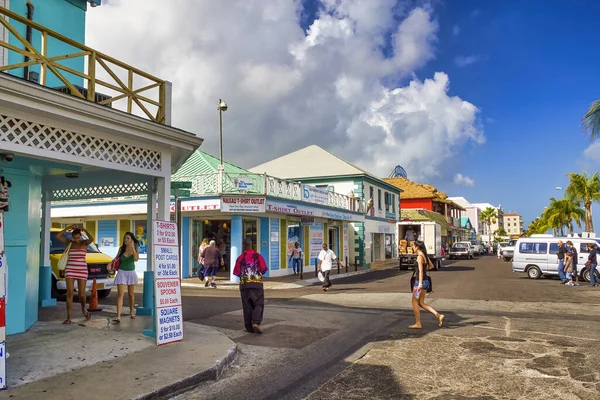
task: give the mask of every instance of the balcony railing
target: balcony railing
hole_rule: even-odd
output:
[[[24,57],[22,62],[9,64],[5,59],[5,65],[0,66],[0,73],[40,65],[39,84],[46,86],[50,76],[55,76],[63,87],[57,89],[83,99],[95,102],[101,105],[114,106],[131,114],[141,114],[153,121],[163,124],[168,123],[166,111],[170,95],[170,87],[169,83],[95,50],[19,15],[0,6],[0,23],[23,47],[23,49],[0,39],[0,46],[7,50],[11,57],[16,53]],[[36,37],[41,36],[40,46],[36,46],[28,41],[19,31],[22,24],[32,29]],[[65,61],[82,58],[82,64],[88,70],[84,73],[61,63]],[[48,54],[49,42],[58,48],[72,50],[62,54]],[[83,81],[82,87],[73,83],[74,77]],[[108,91],[115,96],[103,95],[99,91]],[[31,80],[29,76],[24,78]],[[122,100],[119,104],[114,104]]]
[[[303,201],[303,184],[299,182],[281,179],[264,174],[216,172],[218,173],[174,177],[172,181],[187,181],[192,182],[191,195],[198,196],[237,195],[245,194],[267,196],[288,200]],[[331,191],[328,193],[327,206],[350,211],[366,213],[366,201]],[[315,205],[316,204],[307,202],[307,204]]]

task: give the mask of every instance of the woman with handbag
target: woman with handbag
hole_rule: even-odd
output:
[[[87,248],[94,240],[92,235],[84,229],[79,229],[73,225],[64,229],[57,234],[57,239],[61,242],[67,245],[65,252],[61,258],[60,264],[64,257],[66,257],[65,276],[67,291],[67,299],[66,303],[67,311],[67,319],[62,323],[67,325],[71,323],[75,282],[77,280],[78,290],[78,295],[84,317],[89,320],[92,316],[86,309],[86,288],[88,276],[88,269],[86,260]],[[65,238],[64,235],[69,229],[71,232],[71,239]],[[86,239],[83,239],[82,232],[86,233]]]
[[[431,280],[427,274],[427,270],[433,270],[433,265],[427,255],[425,244],[421,241],[415,241],[413,244],[413,250],[417,255],[418,270],[414,270],[418,277],[413,276],[411,279],[412,295],[412,304],[416,322],[416,323],[408,327],[412,329],[422,329],[419,306],[420,307],[436,316],[439,321],[439,327],[443,326],[445,316],[439,313],[429,305],[425,304],[425,298],[426,292],[430,292],[432,288]]]
[[[138,282],[137,274],[135,271],[135,264],[139,259],[139,251],[138,249],[139,243],[132,232],[127,232],[124,236],[123,243],[118,252],[116,257],[107,267],[109,271],[114,270],[118,271],[114,283],[117,287],[118,294],[117,303],[117,315],[113,320],[114,323],[120,323],[121,312],[123,307],[123,300],[126,286],[128,290],[128,294],[130,311],[130,318],[135,320],[135,286]]]

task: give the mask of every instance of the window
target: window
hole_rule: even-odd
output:
[[[559,248],[557,243],[551,243],[550,246],[549,254],[557,254]]]
[[[392,197],[390,193],[386,192],[384,192],[385,206],[386,213],[390,211],[391,200],[391,196]]]
[[[371,186],[369,187],[370,199],[374,201],[374,188]]]
[[[519,252],[523,254],[546,254],[547,252],[547,243],[530,243],[524,242],[520,244]]]
[[[378,209],[381,210],[382,210],[382,204],[381,200],[382,194],[380,189],[378,189]]]
[[[580,248],[579,252],[582,253],[589,253],[588,246],[587,248],[587,243],[580,243]]]
[[[392,204],[392,211],[393,213],[397,212],[395,210],[395,195],[391,194]]]

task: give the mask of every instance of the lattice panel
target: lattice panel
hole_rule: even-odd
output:
[[[148,195],[148,183],[141,182],[141,183],[126,184],[102,186],[87,187],[72,189],[63,189],[53,191],[53,196],[52,201],[57,201],[76,200],[98,198],[109,198],[140,195]]]
[[[64,155],[79,157],[106,162],[153,171],[161,171],[161,152],[150,150],[135,146],[127,145],[116,142],[52,127],[2,115],[0,115],[0,141],[55,152]]]

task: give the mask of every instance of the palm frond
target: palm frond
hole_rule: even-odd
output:
[[[592,141],[600,137],[600,100],[595,100],[591,105],[589,109],[582,119],[582,126],[584,130],[588,132]]]

